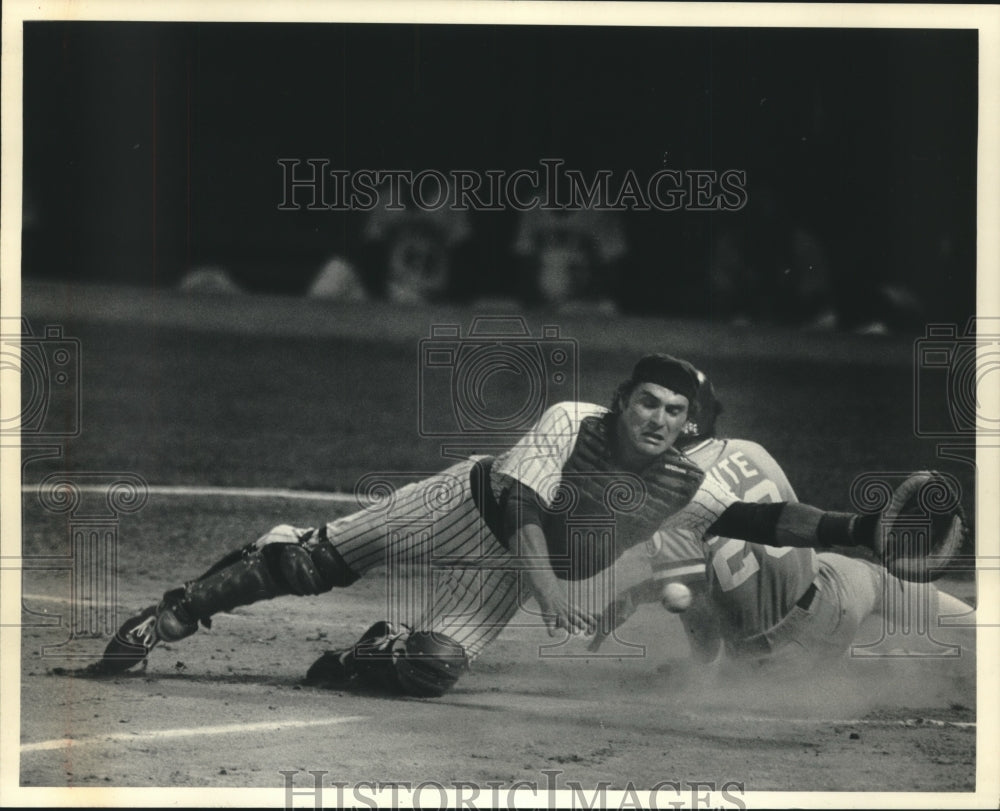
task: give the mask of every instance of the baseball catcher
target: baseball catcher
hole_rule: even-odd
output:
[[[413,630],[374,628],[362,650],[323,656],[311,671],[318,682],[376,661],[408,694],[441,694],[501,631],[520,607],[522,582],[536,601],[549,632],[595,633],[599,616],[571,597],[567,582],[586,579],[612,565],[626,550],[647,540],[656,530],[743,539],[759,544],[796,547],[879,544],[880,516],[829,512],[790,502],[763,504],[740,501],[725,484],[709,476],[674,445],[697,418],[698,373],[688,362],[660,353],[641,358],[613,396],[610,409],[581,401],[552,405],[514,447],[494,459],[469,458],[431,477],[388,493],[357,513],[309,528],[280,525],[221,559],[202,575],[166,592],[161,599],[124,623],[90,672],[95,675],[119,673],[141,664],[160,641],[176,642],[194,633],[220,612],[285,595],[313,595],[348,586],[385,562],[430,561],[446,569],[433,615],[422,618]],[[615,531],[606,531],[610,514]]]

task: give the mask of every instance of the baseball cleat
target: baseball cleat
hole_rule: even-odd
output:
[[[148,654],[160,640],[156,631],[157,617],[157,605],[146,607],[142,612],[126,621],[119,629],[107,646],[100,661],[91,666],[90,672],[95,675],[112,675],[124,672],[145,661]]]
[[[81,668],[69,668],[57,667],[52,669],[52,675],[92,678],[120,675],[134,666],[146,662],[146,657],[159,640],[156,630],[157,605],[145,609],[139,614],[131,618],[122,625],[108,644],[101,659]]]
[[[176,641],[192,634],[197,630],[197,622],[187,622],[179,616],[180,611],[176,604],[177,593],[170,592],[158,605],[150,606],[128,620],[121,626],[107,646],[101,660],[88,668],[90,675],[113,675],[124,672],[146,661],[148,655],[160,641]]]

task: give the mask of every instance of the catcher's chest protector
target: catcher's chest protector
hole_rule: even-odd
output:
[[[665,519],[680,510],[691,500],[704,478],[702,469],[672,450],[658,458],[640,474],[621,470],[612,457],[613,423],[600,417],[587,417],[582,422],[574,448],[562,469],[562,492],[542,517],[554,572],[563,579],[585,579],[610,566],[626,550],[650,537]]]

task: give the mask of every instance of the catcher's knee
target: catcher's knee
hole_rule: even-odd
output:
[[[276,527],[263,538],[260,548],[270,566],[289,592],[296,595],[313,595],[323,593],[335,587],[349,586],[359,578],[329,541],[325,524],[316,529],[302,531],[286,525]]]

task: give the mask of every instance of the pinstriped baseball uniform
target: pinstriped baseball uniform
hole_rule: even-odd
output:
[[[464,647],[470,659],[474,659],[503,629],[520,607],[519,572],[513,567],[511,555],[487,524],[472,494],[471,475],[476,459],[468,459],[419,482],[401,488],[380,504],[327,524],[329,539],[353,571],[361,574],[386,565],[390,621],[404,622],[419,630],[432,630],[449,636]],[[409,599],[399,594],[409,588]]]
[[[473,457],[414,483],[394,489],[388,479],[385,487],[375,489],[384,494],[362,510],[326,524],[327,537],[352,571],[360,575],[384,567],[387,589],[386,619],[395,624],[404,623],[419,631],[428,629],[444,633],[465,647],[467,655],[473,659],[506,625],[519,607],[519,572],[513,568],[511,555],[488,527],[472,495],[471,474],[477,459]],[[313,530],[280,525],[255,542],[258,547],[275,542],[294,542]]]
[[[706,479],[698,467],[673,450],[656,459],[642,475],[620,471],[614,461],[614,419],[604,407],[572,402],[554,405],[515,446],[495,460],[490,468],[489,495],[500,504],[515,481],[535,490],[546,510],[542,518],[553,569],[564,579],[581,579],[607,567],[626,549],[647,539],[666,516],[682,511],[690,524],[711,523],[736,498],[717,482]],[[470,459],[417,483],[405,486],[365,510],[327,524],[327,537],[354,572],[362,574],[378,566],[424,566],[426,595],[408,606],[413,627],[443,632],[463,645],[472,659],[509,623],[528,591],[519,587],[519,573],[511,565],[511,553],[502,543],[514,530],[489,525],[472,492],[471,477],[476,460]]]

